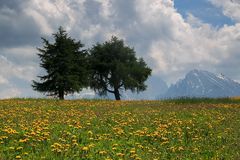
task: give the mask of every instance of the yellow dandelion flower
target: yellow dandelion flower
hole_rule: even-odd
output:
[[[99,151],[99,154],[102,155],[106,154],[108,152],[104,151]]]
[[[24,148],[22,147],[17,147],[16,150],[22,150]]]
[[[131,154],[135,154],[136,152],[135,148],[132,148],[130,151]]]
[[[143,149],[145,147],[139,144],[138,147],[139,148]]]
[[[85,147],[82,148],[83,151],[88,151],[89,149],[89,148],[85,146]]]
[[[76,135],[72,135],[72,139],[76,139],[77,136]]]
[[[26,138],[24,139],[20,139],[19,141],[20,143],[24,143],[28,141],[28,139]]]
[[[74,142],[76,143],[73,143],[74,146],[78,146],[78,143]]]
[[[28,155],[28,152],[25,152],[22,154],[27,155]]]
[[[120,157],[122,157],[126,154],[121,153],[117,153],[116,155]]]
[[[90,148],[91,148],[95,146],[96,145],[92,143],[87,146]]]
[[[92,131],[88,131],[88,135],[93,135],[93,132]]]
[[[10,150],[14,150],[16,148],[13,147],[9,147]]]

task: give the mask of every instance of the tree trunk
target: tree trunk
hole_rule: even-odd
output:
[[[64,100],[64,91],[63,90],[59,90],[59,95],[58,96],[60,100]]]
[[[121,100],[119,90],[117,89],[114,90],[115,99],[117,100]]]

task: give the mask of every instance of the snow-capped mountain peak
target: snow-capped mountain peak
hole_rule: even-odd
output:
[[[195,69],[187,73],[184,79],[181,79],[175,84],[170,87],[164,96],[165,98],[186,97],[224,97],[239,96],[240,94],[240,84],[237,82],[221,74],[218,75],[207,71]]]

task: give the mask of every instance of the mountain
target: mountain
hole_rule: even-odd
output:
[[[176,84],[170,86],[168,90],[162,97],[163,98],[167,98],[188,97],[206,97],[213,98],[226,97],[239,96],[240,94],[240,83],[237,82],[223,75],[219,75],[206,71],[200,70],[196,70],[196,69],[191,71],[186,75],[184,79],[180,79]]]

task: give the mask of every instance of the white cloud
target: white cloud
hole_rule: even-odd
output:
[[[32,91],[31,86],[31,81],[36,78],[38,71],[38,67],[35,66],[39,64],[37,64],[32,62],[28,62],[26,58],[26,60],[25,64],[17,64],[2,55],[0,55],[0,63],[1,67],[0,74],[0,98],[22,97],[24,96],[29,97],[40,97],[40,94],[38,94]],[[14,55],[18,53],[21,55],[17,55],[17,57],[24,58],[24,54],[21,54],[15,50],[16,48],[12,49],[9,49],[13,55]],[[18,49],[23,51],[28,49],[23,48]],[[23,57],[20,56],[22,55]]]
[[[17,88],[13,87],[8,87],[10,88],[5,88],[5,89],[0,91],[0,99],[12,98],[16,98],[22,95],[21,94],[21,93]],[[1,85],[0,87],[1,89]]]
[[[0,85],[4,85],[9,83],[7,79],[0,75]]]
[[[53,30],[49,25],[47,21],[44,16],[40,14],[36,11],[32,9],[27,9],[26,12],[26,14],[32,17],[33,17],[33,18],[36,24],[37,23],[40,27],[42,35],[43,34],[50,34],[54,31]]]
[[[28,46],[24,46],[22,47],[10,48],[6,48],[0,49],[1,54],[0,57],[0,62],[1,66],[0,75],[6,77],[7,79],[12,78],[18,78],[23,80],[30,81],[34,78],[35,78],[38,68],[39,70],[38,66],[39,64],[35,61],[34,63],[34,58],[35,60],[37,56],[36,54],[37,50],[33,48]]]
[[[185,19],[179,14],[175,8],[172,0],[106,0],[45,0],[43,1],[35,0],[24,2],[23,12],[22,16],[26,16],[24,23],[26,23],[29,17],[37,26],[40,29],[41,35],[50,36],[61,24],[74,38],[82,40],[88,47],[99,41],[101,42],[109,39],[112,35],[116,35],[123,39],[129,44],[134,47],[138,56],[143,56],[153,69],[155,75],[161,77],[169,83],[172,83],[182,76],[191,69],[198,68],[225,74],[235,79],[240,80],[240,76],[238,76],[237,63],[240,59],[239,53],[240,37],[240,20],[240,5],[237,1],[215,0],[208,0],[215,5],[222,8],[225,15],[232,18],[237,23],[231,26],[226,25],[221,28],[215,28],[209,24],[204,23],[199,19],[190,14]],[[9,47],[7,46],[0,48],[0,63],[1,67],[0,74],[0,84],[9,84],[9,88],[8,93],[14,93],[11,89],[17,88],[16,93],[21,94],[25,91],[21,88],[20,84],[13,85],[12,79],[16,78],[28,82],[28,93],[31,89],[30,84],[32,79],[36,79],[37,74],[40,72],[39,65],[39,59],[37,58],[35,46],[29,46],[29,43],[24,45],[14,46]],[[0,19],[16,25],[9,17],[15,17],[17,12],[8,8],[0,10]],[[38,44],[39,48],[43,44]]]
[[[5,48],[1,48],[0,50],[1,54],[6,56],[7,57],[17,57],[22,60],[29,60],[24,62],[25,63],[36,58],[37,49],[31,46],[16,46],[18,47]]]
[[[238,0],[209,0],[212,4],[223,9],[223,14],[231,18],[237,22],[240,22],[240,1]]]
[[[148,55],[152,57],[153,62],[155,62],[155,66],[153,69],[156,74],[161,75],[164,79],[170,83],[176,81],[179,77],[184,76],[185,73],[194,68],[199,68],[217,72],[223,71],[217,67],[226,62],[225,59],[229,57],[229,61],[236,53],[237,45],[239,46],[238,40],[240,32],[240,28],[239,24],[232,26],[225,25],[223,28],[217,29],[208,24],[204,23],[189,13],[187,20],[185,20],[174,8],[171,0],[161,1],[152,0],[148,1],[137,1],[137,9],[141,16],[143,23],[150,26],[151,29],[157,34],[159,38],[151,43]],[[155,29],[162,30],[163,34]]]
[[[112,15],[113,17],[114,11],[112,8],[112,5],[111,0],[95,0],[100,3],[101,3],[101,8],[102,6],[100,14],[105,20],[109,20],[111,17]]]
[[[9,61],[5,56],[0,55],[0,63],[1,67],[0,74],[0,98],[22,97],[25,96],[29,97],[40,96],[38,95],[32,91],[31,86],[31,80],[32,80],[36,77],[37,71],[37,67],[33,65],[18,65],[13,62]]]
[[[32,0],[27,3],[26,2],[26,6],[24,10],[26,15],[32,17],[35,22],[40,26],[42,34],[48,35],[53,33],[55,29],[61,25],[65,27],[68,31],[69,30],[75,25],[77,20],[81,20],[82,16],[84,13],[83,3],[86,1],[84,0],[73,1],[63,0],[56,1],[48,0],[41,1],[37,0]],[[77,7],[77,9],[78,13],[76,15],[75,9],[71,8],[73,7]]]

